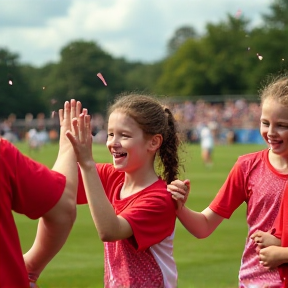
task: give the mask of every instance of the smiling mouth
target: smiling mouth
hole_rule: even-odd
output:
[[[267,142],[272,145],[275,145],[280,144],[284,141],[281,140],[277,141],[273,140],[273,141],[268,139],[268,141]]]
[[[127,153],[123,153],[125,152],[121,153],[117,152],[119,153],[112,153],[113,157],[115,158],[119,158],[127,156]]]

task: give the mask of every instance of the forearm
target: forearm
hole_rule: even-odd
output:
[[[31,248],[24,256],[25,264],[28,271],[29,272],[39,276],[43,269],[59,251],[64,244],[71,230],[76,217],[76,203],[78,180],[78,171],[76,159],[73,149],[68,149],[65,151],[60,151],[52,170],[56,171],[66,176],[66,181],[65,188],[61,197],[57,203],[39,220],[36,236],[33,244]]]
[[[63,149],[59,149],[59,152],[56,160],[52,169],[53,170],[58,172],[62,174],[66,177],[66,187],[64,196],[66,197],[67,201],[71,199],[74,199],[76,205],[77,190],[78,184],[78,167],[76,157],[72,147],[68,147],[70,148],[65,150]]]
[[[82,176],[86,194],[91,214],[99,236],[102,241],[111,241],[116,240],[113,235],[117,235],[117,232],[120,228],[119,224],[119,220],[116,214],[112,205],[108,199],[106,195],[100,179],[94,162],[91,162],[90,167],[81,167]]]
[[[180,221],[185,228],[193,235],[198,238],[205,238],[209,236],[223,220],[223,218],[219,216],[208,208],[201,212],[198,212],[191,210],[185,206],[183,206],[183,208],[177,212],[177,216]]]
[[[51,260],[60,250],[64,244],[71,230],[76,217],[76,207],[74,210],[71,202],[71,210],[68,209],[59,215],[58,214],[57,219],[50,217],[43,217],[39,220],[36,237],[34,242],[31,248],[24,256],[26,266],[28,273],[32,273],[38,277],[45,267]]]

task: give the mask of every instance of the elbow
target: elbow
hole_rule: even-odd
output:
[[[202,234],[194,235],[197,239],[203,239],[207,238],[210,234],[204,233],[206,234]]]
[[[117,240],[119,239],[114,239],[116,238],[112,235],[113,234],[108,232],[102,231],[100,232],[99,230],[98,233],[99,237],[102,242],[112,242]]]
[[[70,223],[71,227],[75,223],[77,214],[77,211],[75,201],[71,200],[67,205],[65,210],[63,214],[63,218],[65,218],[68,223]]]

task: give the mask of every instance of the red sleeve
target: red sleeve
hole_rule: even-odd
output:
[[[79,205],[83,204],[87,204],[88,202],[86,195],[83,181],[80,168],[78,165],[78,183],[77,200],[77,204]],[[108,182],[104,179],[108,179],[110,171],[107,168],[111,166],[113,169],[113,166],[109,164],[101,164],[95,163],[98,174],[100,178],[106,194],[106,182]]]
[[[288,245],[288,243],[284,243],[282,242],[287,242],[288,236],[288,225],[286,217],[288,209],[288,202],[287,204],[288,198],[288,185],[286,185],[283,196],[281,202],[279,211],[275,220],[273,226],[271,230],[271,234],[280,239],[282,238],[282,232],[283,234],[284,232],[282,241],[281,246],[287,247]],[[286,230],[285,228],[284,223],[286,223]],[[285,231],[287,235],[285,238],[285,233]],[[286,214],[285,212],[286,210]],[[285,216],[285,220],[284,218]]]
[[[1,157],[1,185],[4,191],[10,193],[11,201],[11,209],[18,213],[24,214],[30,218],[36,219],[42,216],[52,208],[59,200],[64,190],[66,182],[65,176],[61,174],[51,170],[47,167],[39,163],[20,153],[18,149],[6,140],[1,139],[1,145],[0,149]]]
[[[170,194],[166,190],[155,190],[151,193],[146,193],[144,197],[140,197],[133,203],[134,204],[119,214],[128,221],[131,227],[138,246],[138,250],[143,250],[162,241],[173,233],[175,227],[176,215],[175,204]]]
[[[219,215],[225,218],[229,219],[234,211],[247,199],[246,190],[246,184],[245,179],[247,176],[242,168],[241,162],[238,160],[233,167],[230,172],[226,180],[223,185],[218,192],[216,196],[209,206],[210,209]]]

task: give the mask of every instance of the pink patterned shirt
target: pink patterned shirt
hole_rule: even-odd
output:
[[[112,164],[97,164],[97,170],[102,182],[103,187],[109,200],[112,204],[117,215],[120,215],[128,221],[133,231],[133,236],[129,238],[112,242],[104,242],[104,282],[105,288],[177,288],[177,271],[175,262],[173,256],[173,245],[176,216],[175,204],[167,190],[166,182],[160,179],[148,187],[124,199],[120,199],[120,192],[124,182],[125,173],[116,171]],[[80,177],[77,204],[82,204],[87,203],[87,201],[82,180]]]
[[[278,212],[285,185],[288,179],[288,175],[280,174],[270,163],[268,157],[269,150],[267,149],[261,151],[240,156],[230,172],[225,182],[212,202],[209,207],[217,214],[228,219],[232,214],[243,202],[247,202],[247,215],[248,233],[242,258],[239,274],[239,287],[244,288],[281,288],[281,280],[277,269],[272,270],[268,270],[259,264],[259,259],[255,249],[255,245],[249,237],[257,230],[267,231],[271,229]]]

